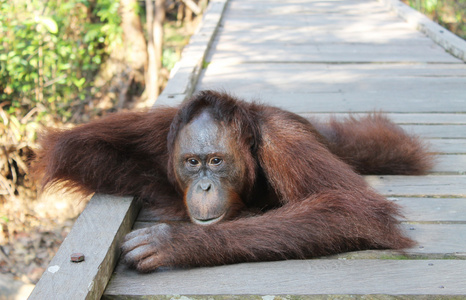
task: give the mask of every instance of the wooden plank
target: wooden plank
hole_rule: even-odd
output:
[[[215,77],[219,76],[224,77],[228,75],[235,80],[242,80],[241,84],[249,84],[247,83],[259,84],[270,83],[278,89],[283,89],[288,87],[290,92],[299,86],[305,91],[311,90],[308,84],[313,82],[324,83],[330,81],[334,83],[343,82],[349,82],[372,79],[373,80],[391,80],[404,81],[415,78],[429,78],[433,79],[452,78],[464,79],[466,76],[466,64],[434,64],[430,65],[418,64],[409,65],[403,64],[303,64],[287,64],[281,63],[228,65],[220,61],[216,61],[209,64],[207,71],[207,75]],[[251,74],[246,76],[243,74]]]
[[[466,65],[462,64],[407,65],[403,64],[318,64],[278,63],[256,64],[230,64],[226,61],[216,61],[208,65],[204,75],[204,84],[217,85],[224,88],[226,84],[230,84],[234,91],[243,89],[247,90],[253,88],[265,89],[266,91],[287,92],[292,93],[298,90],[303,93],[332,92],[354,91],[363,88],[369,92],[377,89],[371,88],[375,84],[388,84],[392,82],[402,88],[406,85],[418,80],[431,84],[448,81],[459,82],[463,87],[466,82]],[[449,90],[440,89],[440,91],[445,93]],[[445,98],[452,102],[456,99]],[[444,94],[443,98],[449,95]]]
[[[369,295],[373,294],[382,295],[386,294],[391,295],[419,296],[426,295],[466,295],[466,286],[464,282],[466,275],[466,260],[415,260],[411,261],[401,260],[338,260],[321,259],[319,260],[297,260],[257,263],[248,263],[207,268],[199,268],[187,270],[174,270],[141,275],[122,266],[118,267],[106,291],[103,299],[122,299],[126,297],[142,298],[146,295],[158,295],[165,299],[174,296],[179,297],[183,295],[190,296],[203,295],[213,299],[223,299],[212,295],[230,295],[228,297],[252,295],[326,295],[324,299],[337,295]]]
[[[435,163],[434,167],[431,171],[432,173],[447,174],[457,174],[466,175],[466,155],[437,155],[435,158]]]
[[[314,112],[364,112],[378,110],[405,113],[411,112],[416,113],[437,112],[452,113],[465,112],[466,106],[466,98],[463,93],[466,85],[466,65],[462,64],[444,65],[413,65],[409,66],[397,64],[393,65],[381,65],[377,64],[363,65],[352,64],[348,65],[302,64],[248,64],[230,65],[226,62],[210,64],[203,74],[196,90],[207,89],[220,89],[232,92],[236,95],[247,100],[255,99],[299,113]],[[439,99],[448,99],[448,105],[444,105]]]
[[[276,42],[302,44],[333,43],[361,43],[384,44],[388,43],[399,45],[413,45],[413,44],[430,46],[434,43],[429,39],[415,31],[407,32],[402,29],[379,29],[379,31],[366,31],[362,32],[355,29],[351,30],[347,28],[319,28],[318,26],[286,27],[279,27],[270,25],[251,28],[221,28],[217,40],[220,45],[227,40],[229,42],[234,41],[243,43],[258,44]]]
[[[435,197],[466,197],[466,176],[462,175],[430,175],[426,176],[365,176],[366,181],[374,188],[384,195],[390,197],[395,197],[399,196],[410,197],[428,196]]]
[[[228,11],[218,38],[222,40],[234,40],[234,35],[241,41],[257,43],[253,38],[258,37],[261,42],[267,35],[272,35],[276,32],[287,32],[292,39],[286,38],[294,43],[314,41],[314,38],[319,37],[324,41],[332,41],[332,35],[336,35],[334,41],[347,42],[361,39],[370,34],[375,40],[366,39],[365,41],[371,43],[384,41],[385,44],[401,41],[408,42],[412,39],[428,41],[432,44],[432,40],[416,30],[412,30],[411,26],[391,14],[387,14],[387,10],[382,8],[376,10],[359,12],[345,8],[347,13],[330,13],[317,10],[306,12],[306,7],[296,6],[289,6],[288,12],[274,8],[264,9],[260,11],[254,10],[243,10],[235,12]],[[300,10],[301,13],[292,13],[291,9]],[[282,41],[282,39],[269,39],[273,41]],[[231,5],[235,6],[236,2]]]
[[[409,198],[399,197],[393,198],[394,197],[388,199],[391,200],[402,206],[404,215],[403,220],[407,222],[424,222],[438,223],[442,222],[447,223],[461,223],[466,224],[466,198]],[[450,233],[449,235],[456,238],[454,233]]]
[[[464,139],[431,139],[427,141],[430,143],[431,147],[432,150],[438,152],[443,153],[462,154],[466,154],[466,140]]]
[[[215,52],[207,56],[207,61],[228,61],[229,64],[275,62],[292,63],[311,62],[316,63],[321,62],[344,63],[378,63],[376,62],[405,63],[459,63],[459,60],[445,53],[443,48],[436,46],[426,47],[426,45],[410,44],[412,45],[382,44],[344,43],[331,43],[305,44],[283,43],[272,42],[257,44],[249,44],[225,41],[215,45]]]
[[[329,28],[335,28],[342,25],[343,21],[354,23],[354,27],[360,24],[369,24],[368,28],[373,29],[369,25],[376,24],[392,26],[396,29],[402,28],[407,31],[416,32],[420,35],[423,35],[392,14],[387,14],[387,9],[379,7],[373,10],[371,14],[367,12],[363,13],[353,10],[348,10],[344,13],[334,10],[330,12],[320,9],[313,10],[313,8],[293,5],[281,6],[274,6],[268,5],[262,9],[253,9],[237,11],[228,11],[223,23],[229,29],[243,29],[250,25],[251,29],[255,28],[272,26],[286,28],[289,26],[296,28],[303,26],[325,26]],[[297,22],[292,23],[290,17],[297,17]],[[236,3],[232,2],[232,8]],[[308,33],[313,35],[313,32]],[[385,23],[390,22],[390,24]]]
[[[239,87],[233,79],[227,84],[213,84],[203,81],[196,90],[208,89],[225,90],[243,99],[259,99],[264,103],[282,108],[296,113],[315,112],[366,112],[382,110],[388,112],[408,113],[413,112],[433,113],[456,112],[463,112],[466,106],[466,99],[464,99],[464,89],[460,83],[450,82],[445,86],[438,82],[413,82],[412,90],[408,90],[409,86],[402,86],[398,91],[395,83],[382,82],[372,85],[370,90],[363,91],[367,87],[353,87],[348,91],[346,86],[338,90],[339,84],[335,84],[331,91],[302,92],[298,90],[285,92],[276,90],[272,85],[262,87],[249,85],[249,88]],[[437,100],[446,94],[453,100],[446,105]],[[320,87],[315,84],[315,89],[322,89],[327,88],[327,83]],[[447,92],[442,90],[447,85],[451,89]],[[370,80],[365,84],[370,85]]]
[[[376,13],[368,17],[370,15],[346,14],[348,15],[336,14],[323,14],[319,13],[306,15],[302,14],[282,14],[266,15],[266,13],[259,14],[252,12],[240,12],[235,14],[228,14],[222,23],[224,27],[221,32],[220,39],[225,35],[233,34],[239,31],[244,31],[250,28],[252,35],[262,32],[266,32],[276,30],[307,29],[306,36],[302,36],[305,40],[309,37],[320,36],[317,30],[321,30],[329,32],[338,31],[342,31],[350,33],[364,33],[376,28],[391,35],[392,33],[387,29],[393,29],[393,31],[399,33],[397,38],[406,38],[403,33],[410,34],[414,37],[426,37],[423,34],[411,29],[411,27],[398,19],[388,18],[386,14]],[[298,43],[302,42],[298,37],[293,40]],[[354,23],[350,26],[344,26],[345,23]],[[362,22],[361,18],[368,18]],[[290,33],[295,37],[297,35]],[[339,40],[344,42],[344,39]]]
[[[382,5],[374,1],[370,1],[360,4],[367,7],[362,11],[361,9],[354,9],[357,5],[348,2],[333,6],[327,9],[322,6],[318,7],[312,6],[319,3],[311,2],[301,5],[282,3],[278,4],[266,3],[263,5],[253,7],[255,4],[248,3],[249,7],[239,7],[239,3],[235,1],[231,1],[230,8],[227,12],[223,24],[230,28],[243,28],[247,26],[251,28],[261,27],[263,23],[266,26],[281,26],[283,21],[290,20],[290,16],[296,17],[298,22],[294,23],[290,22],[285,23],[296,27],[301,24],[301,20],[307,20],[307,24],[312,26],[319,25],[324,25],[331,27],[342,24],[338,20],[347,20],[355,25],[362,24],[372,24],[378,21],[382,24],[386,21],[390,21],[393,26],[403,26],[404,29],[416,32],[411,26],[395,15]]]
[[[122,238],[130,231],[138,212],[138,207],[131,197],[126,198],[101,195],[94,195],[83,212],[76,221],[71,231],[63,242],[29,298],[38,300],[49,299],[97,299],[102,295],[119,257],[119,249]],[[70,255],[77,252],[85,254],[85,261],[78,263],[70,262]]]
[[[462,138],[460,139],[466,138],[466,127],[463,125],[402,125],[400,126],[408,132],[413,133],[425,138]]]
[[[243,1],[232,1],[231,6],[230,14],[247,12],[256,13],[260,12],[274,15],[277,14],[312,14],[325,12],[328,13],[333,13],[337,12],[340,14],[348,13],[349,10],[355,11],[360,14],[367,11],[383,8],[380,4],[374,1],[327,1],[329,2],[321,1]]]
[[[405,231],[417,244],[412,248],[405,250],[408,255],[417,257],[418,258],[441,258],[456,257],[456,255],[466,255],[466,224],[415,224],[404,224]]]
[[[385,113],[387,117],[396,123],[405,125],[409,124],[424,125],[442,125],[451,124],[462,125],[466,125],[466,114],[452,113]],[[358,113],[354,114],[344,113],[311,113],[302,113],[301,115],[307,118],[313,118],[322,122],[326,122],[328,120],[332,117],[339,119],[347,118],[348,116],[352,115],[355,117],[360,117],[365,115],[367,113]]]
[[[309,5],[288,3],[279,4],[275,3],[248,4],[233,2],[231,10],[227,12],[227,17],[223,23],[224,27],[219,38],[214,54],[217,60],[235,55],[235,61],[271,61],[275,60],[284,61],[313,61],[319,58],[319,54],[312,58],[313,50],[319,52],[321,61],[333,61],[336,57],[342,61],[361,61],[361,56],[365,55],[366,61],[379,61],[381,51],[391,51],[392,57],[383,57],[391,61],[418,61],[422,56],[429,61],[438,59],[441,61],[458,62],[424,37],[424,41],[429,42],[429,46],[423,45],[413,40],[414,35],[419,38],[423,38],[421,33],[409,29],[409,25],[390,15],[382,5],[373,2],[363,3],[340,3],[324,8],[321,3],[310,2]],[[376,51],[364,50],[364,47],[372,48],[377,47],[377,43],[371,42],[375,39],[366,39],[367,44],[354,44],[355,40],[347,39],[347,34],[355,33],[360,40],[366,33],[374,37],[374,33],[378,34],[378,38],[385,37],[382,47]],[[398,40],[402,38],[411,45],[411,50],[403,49],[394,49],[399,45],[387,38],[385,33],[389,34],[395,31]],[[280,43],[281,39],[273,38],[264,40],[264,37],[281,30],[287,31],[287,44]],[[438,53],[438,57],[429,58],[425,51]],[[313,34],[318,34],[321,45],[317,44]],[[349,47],[351,51],[337,50],[343,43],[343,49]],[[416,49],[421,46],[423,55],[418,55]],[[238,30],[248,30],[243,34],[238,34]],[[355,56],[353,52],[360,52],[360,56]],[[305,40],[309,41],[304,45],[300,44]],[[400,52],[412,55],[403,56]],[[339,4],[345,8],[338,9]],[[259,30],[261,36],[256,36]],[[375,58],[370,56],[375,53]]]
[[[365,81],[373,82],[386,81],[395,81],[400,84],[405,81],[420,80],[428,80],[432,82],[445,79],[465,82],[466,68],[465,64],[445,64],[423,65],[416,64],[408,66],[401,64],[346,64],[342,65],[334,64],[307,64],[279,63],[257,64],[236,64],[230,65],[224,61],[217,61],[209,64],[205,74],[210,83],[224,84],[228,76],[234,85],[243,86],[247,88],[255,87],[264,88],[268,86],[274,91],[292,92],[301,86],[302,92],[335,91],[334,89],[314,89],[323,84],[345,84],[351,87],[356,87],[360,85],[369,86]],[[251,74],[246,76],[243,74]]]

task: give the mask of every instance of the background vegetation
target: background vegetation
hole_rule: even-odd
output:
[[[0,0],[0,272],[13,274],[25,282],[35,283],[38,279],[72,224],[69,218],[77,215],[85,202],[73,199],[64,204],[62,196],[55,197],[53,204],[38,201],[36,186],[29,177],[27,160],[33,154],[38,134],[45,127],[66,127],[85,122],[116,110],[138,108],[150,106],[168,78],[169,72],[179,58],[182,50],[196,26],[198,19],[184,3],[189,1],[172,0]],[[150,42],[162,45],[160,55],[152,53],[155,58],[156,74],[151,77],[152,99],[147,95],[148,55]],[[207,0],[190,1],[191,7],[202,9],[207,5]],[[149,33],[158,25],[163,31],[151,37]],[[140,38],[138,45],[134,40],[134,36]]]
[[[426,15],[434,21],[438,23],[464,39],[466,39],[466,0],[402,0],[407,4]]]

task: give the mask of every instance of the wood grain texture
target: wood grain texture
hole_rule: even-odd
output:
[[[466,224],[415,224],[405,224],[404,226],[408,236],[409,236],[418,244],[412,248],[405,250],[406,254],[413,255],[417,258],[444,258],[455,257],[458,255],[466,256]]]
[[[431,140],[427,140],[430,145],[432,151],[449,154],[447,153],[456,154],[466,154],[466,139],[429,139]]]
[[[119,247],[124,235],[130,231],[138,212],[138,208],[131,197],[124,198],[101,195],[94,195],[83,212],[76,221],[71,231],[60,247],[57,253],[42,276],[29,298],[38,300],[49,299],[97,299],[102,295],[119,257]],[[70,262],[70,254],[78,252],[85,254],[85,261],[78,263]]]
[[[410,197],[392,197],[391,200],[402,206],[404,215],[403,219],[405,222],[416,223],[422,222],[423,223],[431,223],[435,224],[442,223],[455,223],[466,224],[466,198],[434,198],[420,197],[416,198]],[[450,236],[455,237],[454,232]]]
[[[425,196],[434,197],[466,197],[466,175],[429,175],[427,176],[365,176],[366,181],[374,188],[382,194],[389,197],[395,197],[399,196],[408,197],[412,196],[417,197]]]
[[[413,133],[425,138],[439,138],[448,139],[453,138],[458,139],[462,139],[466,138],[466,130],[462,130],[466,127],[462,125],[425,125],[420,124],[416,125],[401,125],[407,132]]]
[[[379,0],[393,10],[401,17],[407,21],[407,23],[424,33],[450,53],[466,62],[466,41],[465,41],[446,29],[429,19],[425,16],[398,0]]]
[[[129,297],[142,298],[146,295],[284,295],[316,295],[323,294],[336,295],[340,294],[353,295],[387,294],[392,295],[461,295],[466,294],[466,286],[464,280],[466,273],[466,261],[438,260],[347,260],[323,259],[321,260],[297,260],[261,263],[249,263],[208,268],[200,268],[188,270],[174,270],[142,275],[119,266],[105,293],[104,299],[118,299],[119,295]]]
[[[305,62],[297,63],[232,64],[226,59],[211,63],[202,76],[196,89],[224,89],[248,101],[255,100],[290,110],[297,113],[324,112],[360,112],[383,111],[397,113],[460,113],[465,111],[466,101],[464,94],[464,86],[466,86],[466,64],[443,65],[365,64],[309,64]]]
[[[398,63],[402,62],[407,63],[457,63],[461,61],[453,57],[444,55],[444,50],[439,47],[430,47],[422,44],[415,44],[409,45],[403,44],[397,45],[353,43],[343,44],[334,43],[328,44],[322,43],[298,44],[270,42],[258,45],[253,43],[249,44],[242,44],[233,42],[219,42],[214,55],[206,57],[208,61],[225,60],[232,64],[245,63],[276,62],[289,63],[311,62],[352,63],[372,63],[385,62]],[[421,51],[424,55],[418,55]],[[293,53],[293,55],[288,55],[288,53]]]
[[[457,174],[466,175],[466,155],[439,155],[435,157],[436,164],[433,169],[429,172],[437,174]]]
[[[436,114],[428,113],[393,113],[385,112],[385,113],[389,119],[398,124],[406,125],[410,124],[419,125],[466,125],[466,114],[456,113],[434,113]],[[315,113],[309,112],[311,113],[302,113],[301,115],[307,118],[314,119],[324,122],[328,121],[332,117],[337,119],[341,119],[346,118],[350,116],[359,117],[364,116],[366,113]]]

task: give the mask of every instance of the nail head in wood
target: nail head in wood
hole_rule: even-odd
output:
[[[85,257],[83,253],[74,253],[72,254],[71,255],[71,262],[80,262],[84,261]]]

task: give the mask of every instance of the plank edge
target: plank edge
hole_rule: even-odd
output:
[[[133,224],[136,219],[140,207],[132,197],[115,197],[104,195],[94,195],[84,210],[78,218],[69,234],[65,239],[28,299],[41,299],[52,294],[55,299],[97,299],[102,295],[118,261],[120,243],[125,234],[131,230]],[[119,225],[114,229],[115,233],[106,248],[104,255],[100,260],[86,266],[87,270],[94,273],[88,282],[79,284],[76,288],[81,289],[82,293],[76,294],[70,294],[71,288],[75,282],[74,278],[79,275],[66,267],[69,265],[69,254],[70,245],[74,243],[78,240],[79,244],[83,245],[80,252],[94,254],[92,237],[87,241],[83,241],[81,235],[84,231],[89,229],[86,226],[86,219],[90,219],[95,220],[94,215],[103,213],[100,205],[95,205],[100,201],[112,201],[112,206],[119,209],[107,213],[114,213],[119,210],[121,214],[112,216],[112,220],[118,220]],[[60,276],[66,276],[60,280],[65,281],[70,285],[57,283],[53,274],[51,268],[60,266],[61,270]],[[89,249],[84,245],[90,245]],[[53,286],[53,294],[51,289]]]
[[[223,17],[228,0],[211,0],[205,12],[203,19],[196,33],[190,38],[190,42],[183,50],[180,61],[176,63],[173,74],[169,80],[164,90],[156,100],[152,108],[156,108],[162,106],[173,106],[181,103],[193,94],[203,68],[204,59],[212,43],[219,26],[220,22]]]

